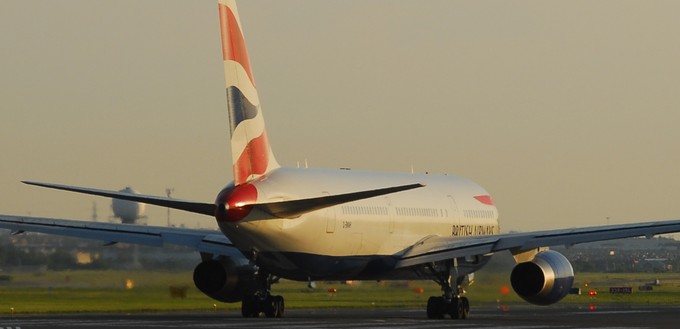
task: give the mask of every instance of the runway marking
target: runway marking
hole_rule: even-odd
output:
[[[650,313],[654,313],[657,311],[651,310],[605,310],[603,311],[597,310],[595,311],[589,311],[573,312],[573,314],[633,314]]]

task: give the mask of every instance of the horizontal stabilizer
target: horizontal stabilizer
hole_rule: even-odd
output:
[[[317,210],[345,203],[422,187],[425,186],[422,184],[411,184],[407,185],[329,196],[269,203],[253,204],[254,207],[264,212],[280,218],[296,218],[303,214]],[[215,216],[216,205],[211,203],[204,203],[180,200],[171,198],[114,191],[80,187],[58,184],[23,181],[23,183],[37,186],[119,199],[149,204],[211,216]]]
[[[256,208],[280,218],[296,218],[306,213],[325,208],[345,203],[393,193],[424,187],[425,185],[418,183],[407,185],[371,190],[312,198],[269,203],[255,205]]]
[[[181,210],[189,212],[214,216],[216,207],[213,203],[202,203],[189,201],[185,201],[171,198],[121,192],[89,188],[85,188],[65,185],[27,181],[22,182],[26,184],[74,192],[101,196],[149,204]]]

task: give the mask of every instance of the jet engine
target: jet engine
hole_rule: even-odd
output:
[[[517,264],[512,271],[511,276],[511,284],[516,293],[525,300],[530,303],[538,305],[548,305],[556,303],[566,296],[570,292],[574,279],[573,269],[567,258],[558,252],[550,250],[540,252],[530,261]]]
[[[208,296],[222,302],[237,302],[243,300],[245,294],[254,287],[254,267],[246,265],[236,266],[232,260],[227,258],[227,259],[212,260],[204,261],[197,265],[193,274],[194,283],[199,290]]]

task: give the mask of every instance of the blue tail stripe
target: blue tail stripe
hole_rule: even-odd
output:
[[[230,132],[233,133],[238,125],[243,121],[254,118],[259,111],[258,107],[252,104],[236,86],[231,86],[226,89],[228,106],[230,113]]]

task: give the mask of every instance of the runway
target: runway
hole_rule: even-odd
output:
[[[24,329],[55,328],[257,328],[265,327],[270,328],[424,328],[678,328],[677,314],[680,308],[662,307],[602,308],[592,310],[575,307],[549,308],[523,307],[519,306],[505,311],[493,307],[476,309],[467,320],[427,320],[423,310],[407,309],[338,309],[288,310],[285,318],[277,319],[260,318],[252,319],[244,319],[236,312],[223,313],[217,312],[204,313],[142,314],[74,314],[52,315],[23,315],[0,318],[0,328]]]

